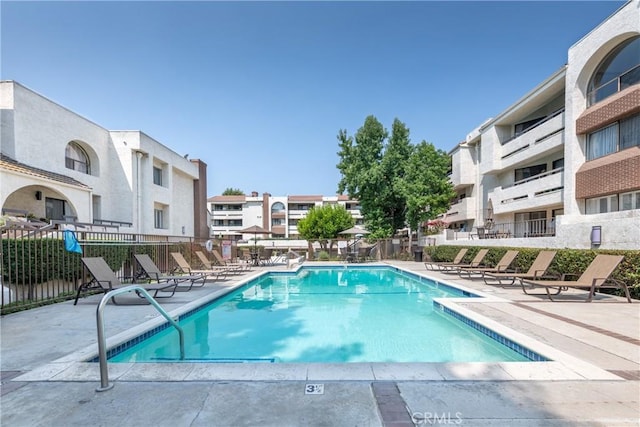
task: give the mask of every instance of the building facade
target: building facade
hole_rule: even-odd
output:
[[[525,240],[508,243],[546,247],[590,247],[640,249],[640,2],[632,0],[568,49],[567,64],[497,116],[483,123],[451,151],[452,171],[451,177],[457,196],[447,214],[442,217],[453,231],[445,234],[450,241],[494,237]],[[504,246],[504,240],[494,242]],[[481,244],[494,244],[485,240]]]
[[[4,214],[11,215],[22,214],[45,221],[74,222],[96,230],[105,229],[144,234],[208,237],[206,197],[206,164],[198,160],[189,160],[140,131],[110,131],[96,124],[14,81],[1,81],[0,86],[1,141],[0,174],[0,206]]]
[[[208,199],[209,208],[211,215],[211,236],[229,240],[246,240],[255,236],[240,233],[240,230],[256,225],[270,231],[270,237],[275,238],[295,240],[299,237],[297,226],[298,221],[306,216],[311,207],[319,207],[327,205],[341,205],[349,212],[358,224],[362,224],[363,219],[360,209],[359,202],[343,195],[330,196],[312,195],[274,196],[266,192],[260,195],[256,192],[252,192],[251,195],[215,196]]]

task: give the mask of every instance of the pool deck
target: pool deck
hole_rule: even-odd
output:
[[[486,298],[441,300],[447,307],[549,358],[551,362],[467,363],[245,364],[109,364],[110,391],[97,392],[100,380],[98,364],[83,361],[97,353],[96,310],[100,295],[81,299],[76,307],[69,301],[1,317],[0,366],[2,374],[0,426],[83,426],[87,425],[160,426],[403,426],[443,424],[509,426],[587,425],[592,426],[640,426],[640,302],[628,303],[624,299],[600,295],[592,303],[584,303],[586,292],[575,290],[562,293],[554,303],[543,296],[525,295],[519,286],[503,288],[426,270],[423,263],[394,261],[388,264],[478,293]],[[119,343],[162,321],[152,305],[107,305],[104,313],[108,343]],[[252,272],[158,301],[172,316],[228,290],[268,268],[256,268]],[[323,394],[305,393],[309,384],[323,384]],[[122,297],[133,302],[138,297]],[[284,270],[284,266],[267,269]]]

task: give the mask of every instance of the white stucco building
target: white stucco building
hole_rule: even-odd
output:
[[[206,163],[187,159],[140,131],[113,131],[96,124],[14,81],[1,81],[0,86],[0,115],[1,120],[0,141],[0,206],[6,214],[22,213],[39,219],[107,226],[111,230],[147,234],[208,237],[206,202]]]
[[[583,38],[568,48],[567,63],[507,109],[469,133],[464,141],[451,150],[452,164],[451,180],[459,196],[443,218],[452,230],[445,234],[449,243],[484,237],[500,237],[495,240],[483,240],[482,244],[585,248],[590,247],[632,249],[640,249],[640,1],[634,0],[627,3]]]
[[[270,237],[293,240],[298,239],[297,222],[306,216],[311,207],[320,207],[326,205],[341,205],[351,214],[357,224],[362,224],[363,219],[360,209],[359,202],[343,195],[328,196],[316,195],[305,195],[273,196],[267,192],[260,195],[255,191],[251,195],[215,196],[208,199],[209,208],[212,217],[211,228],[211,236],[234,240],[245,240],[254,236],[247,234],[241,234],[240,230],[257,225],[271,232]]]

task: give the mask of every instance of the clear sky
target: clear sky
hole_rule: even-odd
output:
[[[208,166],[208,196],[220,195],[227,187],[275,195],[336,194],[339,178],[336,134],[343,128],[352,136],[372,114],[389,130],[395,117],[409,126],[412,142],[428,141],[447,152],[483,122],[501,112],[566,64],[568,49],[625,3],[621,1],[555,1],[533,2],[512,1],[316,2],[122,2],[14,2],[1,0],[1,79],[16,81],[110,130],[138,129],[180,154],[203,160]]]

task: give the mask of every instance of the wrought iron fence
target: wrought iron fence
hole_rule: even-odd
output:
[[[38,306],[50,301],[64,300],[75,296],[78,286],[90,280],[81,263],[81,257],[103,257],[121,280],[128,281],[140,275],[133,254],[144,253],[149,255],[162,271],[170,271],[176,266],[169,252],[176,251],[181,252],[190,262],[195,260],[195,250],[203,250],[206,240],[196,240],[192,238],[124,233],[74,231],[82,250],[82,255],[65,249],[63,230],[32,230],[20,228],[0,230],[0,283],[2,290],[0,305],[3,314],[11,311]]]
[[[534,220],[526,220],[514,222],[504,222],[492,224],[487,227],[476,227],[476,233],[471,234],[472,238],[477,235],[479,239],[488,238],[509,238],[546,237],[555,235],[555,225],[554,220],[540,219]]]

